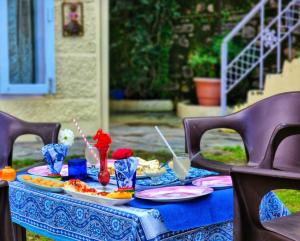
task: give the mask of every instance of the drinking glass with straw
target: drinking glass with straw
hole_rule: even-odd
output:
[[[177,155],[175,153],[166,139],[162,133],[156,125],[155,128],[158,133],[172,154],[173,156],[173,169],[177,177],[183,186],[185,183],[185,179],[188,174],[191,164],[191,162],[187,154]]]
[[[191,166],[191,162],[187,154],[186,153],[182,153],[182,154],[175,156],[173,156],[173,170],[181,183],[183,186],[185,183],[185,179],[187,175],[188,177],[189,170]]]
[[[87,161],[87,164],[90,165],[91,169],[94,170],[96,169],[96,165],[99,163],[98,161],[100,157],[99,158],[99,153],[97,148],[93,145],[93,143],[89,144],[91,145],[86,145],[85,148],[85,157]],[[96,159],[94,155],[98,156],[97,157]]]
[[[73,119],[73,122],[77,129],[77,130],[82,138],[86,146],[85,155],[86,158],[89,163],[92,164],[92,168],[93,166],[93,164],[99,163],[99,154],[97,148],[90,144],[86,137],[86,136],[83,132],[78,123],[76,119]]]

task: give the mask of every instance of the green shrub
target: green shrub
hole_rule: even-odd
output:
[[[138,0],[134,1],[130,0],[111,0],[111,16],[110,27],[111,31],[110,42],[110,53],[111,61],[110,65],[111,71],[111,89],[123,89],[125,93],[126,98],[133,99],[148,99],[170,97],[170,91],[167,91],[170,85],[169,72],[169,55],[172,44],[173,26],[174,20],[179,16],[177,0],[166,0],[162,1],[152,0]]]

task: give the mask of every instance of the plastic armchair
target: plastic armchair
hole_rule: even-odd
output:
[[[300,133],[300,123],[296,124],[281,124],[276,127],[270,139],[267,149],[265,157],[257,168],[241,167],[233,167],[231,171],[231,176],[233,181],[234,189],[235,212],[234,221],[234,241],[245,241],[282,240],[286,241],[291,240],[300,240],[300,212],[286,217],[282,217],[268,222],[261,223],[259,217],[259,206],[263,196],[268,192],[277,189],[295,189],[300,190],[300,174],[298,168],[295,167],[294,172],[290,172],[275,170],[274,169],[275,154],[282,141],[290,136],[299,135]],[[297,160],[299,162],[299,156]]]
[[[26,122],[1,111],[0,114],[0,169],[7,165],[12,165],[12,161],[13,145],[15,141],[19,136],[27,134],[32,134],[41,137],[44,144],[57,143],[59,128],[60,130],[60,123],[36,123]],[[11,224],[9,211],[8,188],[5,184],[1,184],[5,186],[0,190],[5,194],[0,194],[0,205],[1,209],[0,222],[0,241],[22,241],[26,240],[26,230],[21,226],[13,223],[13,231],[11,231]],[[2,217],[2,210],[6,213]]]
[[[0,114],[0,144],[1,142],[0,149],[0,168],[2,168],[6,165],[12,165],[12,159],[13,145],[15,141],[19,136],[27,134],[32,134],[41,137],[44,144],[57,143],[59,128],[60,130],[60,123],[36,123],[26,122],[1,111]]]
[[[289,172],[276,170],[246,167],[233,167],[231,172],[234,188],[234,241],[267,241],[265,240],[279,241],[300,240],[300,213],[293,214],[288,216],[261,223],[259,215],[259,206],[264,195],[273,190],[280,189],[296,189],[300,190],[300,174]]]
[[[203,135],[206,131],[217,128],[229,128],[237,131],[240,135],[243,141],[249,166],[256,166],[260,164],[264,158],[269,141],[275,127],[282,123],[300,123],[300,92],[289,92],[270,97],[258,102],[239,112],[223,117],[209,117],[203,118],[199,117],[191,118],[184,118],[183,122],[185,131],[186,151],[192,159],[192,165],[194,166],[216,171],[224,174],[228,174],[232,166],[215,161],[207,160],[200,154],[200,144]],[[274,166],[284,170],[292,170],[296,167],[300,169],[300,162],[296,161],[300,154],[299,141],[300,143],[300,135],[290,137],[280,144],[275,156]]]

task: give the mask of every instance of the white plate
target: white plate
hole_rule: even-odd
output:
[[[98,203],[102,205],[112,206],[123,205],[133,200],[135,198],[127,199],[115,199],[109,198],[102,196],[96,196],[78,192],[76,192],[66,189],[64,189],[66,193],[72,196],[73,197],[86,201]]]
[[[150,189],[138,192],[135,193],[135,197],[142,199],[144,199],[159,202],[176,202],[185,201],[200,197],[206,195],[207,195],[213,192],[212,188],[201,187],[189,186],[170,186],[168,187],[164,187],[152,189]]]

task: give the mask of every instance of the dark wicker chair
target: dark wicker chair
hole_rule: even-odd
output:
[[[239,112],[224,117],[198,118],[185,118],[183,122],[184,124],[186,143],[186,150],[189,154],[190,158],[195,157],[192,161],[192,165],[196,167],[200,167],[219,172],[225,174],[229,173],[231,166],[216,161],[206,160],[199,154],[200,150],[200,142],[203,135],[207,130],[218,128],[229,128],[235,130],[240,134],[244,144],[247,156],[248,166],[257,166],[263,159],[267,148],[268,142],[275,127],[282,123],[300,123],[300,92],[289,92],[270,97],[258,102],[251,106]],[[300,140],[300,135],[291,137],[283,141],[279,147],[274,160],[274,167],[281,170],[292,171],[296,170],[300,172],[300,162],[297,160],[300,155],[300,150],[299,146]]]
[[[283,124],[278,126],[271,137],[264,160],[260,164],[258,168],[244,167],[232,167],[231,174],[234,186],[234,199],[235,203],[234,222],[234,241],[263,241],[267,240],[278,241],[300,240],[300,213],[296,213],[289,216],[277,218],[271,221],[261,222],[259,216],[259,206],[264,195],[270,191],[278,189],[296,189],[300,190],[300,175],[297,169],[293,172],[274,170],[275,166],[274,158],[277,148],[284,139],[292,135],[300,135],[300,124]],[[298,141],[298,148],[300,147],[300,143]],[[299,156],[296,160],[299,162]]]
[[[0,112],[0,169],[7,165],[11,165],[12,161],[13,145],[15,141],[19,136],[27,134],[31,134],[36,135],[42,138],[44,144],[57,143],[58,133],[60,128],[60,124],[56,123],[31,123],[23,121],[14,117],[3,112]],[[8,187],[6,182],[0,182],[0,206],[1,210],[0,221],[0,240],[3,241],[26,240],[26,233],[24,228],[16,224],[12,225],[11,222],[9,208]]]

